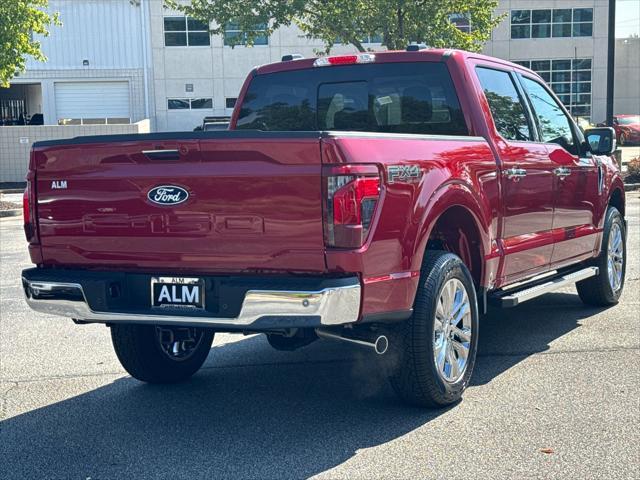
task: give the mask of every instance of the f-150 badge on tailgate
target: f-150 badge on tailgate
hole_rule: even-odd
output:
[[[421,168],[417,165],[392,165],[387,167],[388,179],[388,183],[405,182],[410,182],[419,180],[422,175]]]
[[[152,188],[147,195],[148,199],[153,203],[160,205],[176,205],[185,202],[189,197],[189,193],[184,188],[173,185],[162,185]]]

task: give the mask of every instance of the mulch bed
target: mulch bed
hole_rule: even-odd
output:
[[[18,204],[11,202],[4,201],[0,201],[0,210],[11,210],[18,209],[22,208],[22,206]]]

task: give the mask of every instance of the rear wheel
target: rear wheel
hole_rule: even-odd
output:
[[[623,132],[620,136],[619,141],[620,146],[625,146],[627,143],[626,135]]]
[[[208,329],[188,327],[170,327],[147,325],[132,325],[124,324],[111,326],[111,332],[112,342],[117,356],[122,365],[131,376],[139,380],[150,383],[172,383],[186,380],[199,370],[206,359],[212,344],[214,333]]]
[[[470,273],[460,258],[450,253],[439,251],[427,251],[424,260],[412,317],[401,325],[392,344],[396,354],[389,357],[393,363],[390,380],[395,391],[406,402],[421,406],[437,407],[452,404],[460,399],[469,382],[475,362],[479,329],[476,293]]]
[[[609,306],[617,304],[624,286],[626,266],[626,239],[625,224],[619,211],[614,207],[609,207],[607,211],[600,254],[597,258],[595,264],[599,269],[598,275],[579,282],[576,285],[579,296],[585,304],[597,306]]]

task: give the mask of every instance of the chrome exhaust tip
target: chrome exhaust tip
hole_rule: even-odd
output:
[[[374,344],[374,348],[375,352],[379,355],[382,355],[386,353],[388,349],[389,343],[388,338],[384,335],[379,335],[375,340]]]
[[[379,335],[372,341],[347,337],[343,336],[339,334],[320,329],[315,330],[317,336],[324,339],[335,340],[360,345],[373,349],[377,355],[384,355],[388,351],[389,343],[388,338],[384,335]]]

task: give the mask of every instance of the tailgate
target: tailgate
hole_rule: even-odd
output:
[[[96,138],[88,137],[62,142],[46,142],[35,146],[32,168],[36,168],[37,196],[40,241],[44,263],[98,268],[111,267],[166,271],[214,272],[279,271],[318,272],[325,270],[322,216],[321,167],[318,133],[208,132],[204,134],[185,133],[180,139],[173,134],[160,134]]]

